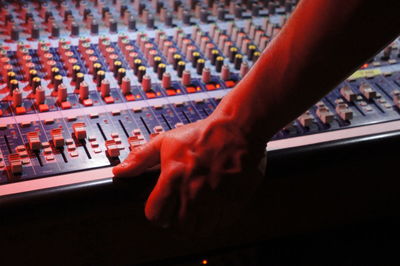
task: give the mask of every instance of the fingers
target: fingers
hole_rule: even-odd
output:
[[[164,174],[162,172],[158,180],[156,185],[150,195],[146,203],[145,210],[145,215],[147,219],[156,224],[160,226],[165,228],[170,226],[174,217],[178,211],[179,205],[179,197],[180,179],[178,176],[171,174]]]
[[[164,136],[160,135],[153,139],[145,145],[141,146],[136,149],[131,151],[127,158],[120,164],[113,168],[113,172],[114,176],[118,178],[123,177],[130,177],[139,175],[148,169],[157,165],[160,163],[160,148],[163,137]]]

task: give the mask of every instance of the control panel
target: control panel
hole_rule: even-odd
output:
[[[212,113],[220,101],[248,72],[268,44],[279,32],[295,8],[297,0],[236,1],[230,0],[149,1],[133,0],[74,0],[68,1],[0,1],[0,195],[27,191],[22,188],[15,190],[15,184],[38,180],[31,188],[36,189],[109,177],[111,167],[124,159],[132,148],[142,145],[158,134],[205,118]],[[276,134],[268,145],[269,150],[288,148],[338,139],[385,132],[399,128],[400,86],[399,41],[396,40],[306,112]],[[59,176],[68,176],[60,183],[50,181]]]

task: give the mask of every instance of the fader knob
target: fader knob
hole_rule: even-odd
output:
[[[100,87],[101,95],[104,98],[109,96],[110,94],[110,84],[108,80],[104,79],[101,83],[101,89]]]
[[[57,97],[57,102],[60,103],[65,102],[67,98],[67,88],[62,84],[58,86]]]
[[[222,66],[221,79],[225,81],[229,80],[230,76],[230,70],[228,65],[224,65]]]
[[[10,86],[9,84],[10,92],[11,97],[14,93],[16,89],[17,91],[18,87],[18,80],[14,79],[10,81]]]
[[[128,77],[124,77],[122,80],[121,89],[123,95],[127,95],[130,94],[130,88],[131,82],[129,78]]]
[[[39,105],[44,103],[45,101],[45,92],[40,85],[36,90],[35,97],[35,102],[38,107]]]
[[[170,74],[165,72],[164,74],[163,72],[162,81],[162,86],[165,90],[166,89],[171,87],[171,76]]]
[[[14,108],[18,107],[22,105],[22,93],[19,89],[15,89],[13,92],[13,97],[12,104]]]
[[[245,61],[243,62],[242,63],[240,67],[240,74],[242,78],[247,74],[249,70],[249,66],[247,62]]]
[[[159,79],[161,80],[163,77],[164,72],[165,74],[166,69],[166,65],[161,63],[162,64],[159,64],[157,71],[158,80]]]
[[[185,70],[183,71],[182,80],[182,84],[185,86],[187,86],[191,84],[191,74],[189,70]]]
[[[224,61],[224,58],[222,56],[218,56],[216,59],[216,62],[215,67],[217,72],[221,72]]]
[[[210,69],[206,67],[206,68],[203,69],[202,75],[202,79],[203,83],[208,84],[211,80],[211,73]]]
[[[142,82],[143,80],[144,75],[145,77],[146,71],[146,67],[144,66],[139,66],[138,71],[137,77],[139,82]]]
[[[178,62],[178,66],[177,71],[178,77],[182,77],[183,75],[183,73],[185,69],[185,65],[186,65],[184,61],[180,61]]]
[[[151,90],[151,80],[149,75],[145,75],[144,74],[143,79],[141,83],[142,85],[142,89],[146,92],[152,91]]]
[[[203,71],[203,69],[205,65],[205,60],[201,58],[197,60],[196,69],[197,74],[201,75]]]
[[[82,101],[88,98],[89,94],[89,87],[87,83],[83,81],[84,82],[81,82],[79,89],[79,97],[81,101]]]

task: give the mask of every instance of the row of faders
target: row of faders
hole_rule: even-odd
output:
[[[74,1],[0,1],[0,21],[2,41],[0,51],[0,184],[108,166],[117,163],[126,157],[130,150],[145,143],[162,132],[205,118],[211,114],[221,100],[247,73],[271,40],[277,35],[295,7],[296,1],[227,1],[158,1],[102,0]],[[360,70],[276,135],[273,140],[307,135],[399,119],[400,95],[400,67],[396,60],[398,45],[397,41]]]

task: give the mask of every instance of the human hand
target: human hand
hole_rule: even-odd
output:
[[[185,234],[198,234],[202,235],[212,233],[220,226],[224,226],[234,221],[244,204],[254,193],[262,181],[262,177],[257,167],[264,154],[265,146],[253,147],[252,140],[243,134],[234,123],[222,115],[214,114],[208,118],[161,134],[139,148],[132,151],[124,162],[114,168],[113,172],[116,178],[131,177],[139,175],[148,169],[161,164],[161,173],[157,182],[147,201],[145,208],[145,215],[151,221],[163,227],[171,227]]]

